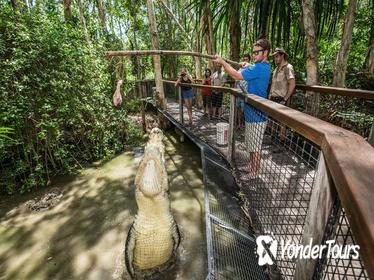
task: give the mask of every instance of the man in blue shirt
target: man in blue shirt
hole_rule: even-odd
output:
[[[226,73],[236,80],[244,80],[248,83],[247,88],[247,92],[267,99],[267,91],[271,74],[270,65],[268,61],[268,57],[270,49],[270,44],[268,40],[264,39],[260,39],[253,44],[252,51],[252,57],[254,64],[241,71],[237,71],[219,56],[215,54],[215,62],[222,65],[224,68]],[[266,128],[267,121],[267,116],[261,111],[252,106],[245,104],[245,120],[246,124],[245,133],[245,140],[246,146],[250,154],[250,160],[248,166],[249,178],[255,178],[260,167],[261,159],[261,147],[264,133]]]

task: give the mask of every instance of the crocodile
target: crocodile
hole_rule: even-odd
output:
[[[137,214],[128,234],[125,247],[125,263],[128,272],[133,279],[144,278],[144,275],[154,275],[169,269],[175,262],[180,241],[180,233],[177,225],[171,212],[170,205],[168,183],[168,179],[165,165],[164,152],[165,147],[162,142],[164,136],[160,129],[154,127],[150,134],[150,138],[145,148],[143,157],[140,163],[135,179],[135,197],[138,207]]]

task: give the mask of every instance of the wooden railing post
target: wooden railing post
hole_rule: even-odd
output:
[[[369,144],[371,144],[374,148],[374,121],[373,124],[372,124],[369,136],[367,140]]]
[[[142,123],[142,127],[144,134],[146,131],[146,119],[145,115],[146,97],[147,97],[146,90],[146,82],[142,82],[141,85],[141,105]]]
[[[183,114],[183,100],[182,91],[180,86],[178,86],[178,90],[179,102],[179,113],[180,123],[182,124],[184,123]]]
[[[135,81],[134,87],[132,89],[132,96],[134,99],[137,95],[137,89],[136,88],[137,82]]]
[[[332,190],[334,187],[333,182],[327,169],[327,167],[323,153],[321,151],[316,175],[311,195],[306,221],[304,227],[302,241],[303,246],[309,245],[312,239],[312,246],[321,244],[325,231],[325,230],[334,199]],[[307,280],[312,279],[317,259],[298,259],[296,266],[294,279],[303,280]]]
[[[228,160],[231,164],[234,162],[235,146],[235,140],[234,135],[235,123],[236,115],[235,117],[236,112],[235,107],[235,96],[234,94],[230,94],[230,109],[229,122],[228,141]]]

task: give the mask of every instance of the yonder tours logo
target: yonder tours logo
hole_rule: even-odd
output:
[[[327,258],[342,259],[359,259],[359,245],[346,245],[346,246],[335,244],[336,240],[327,240],[323,245],[313,245],[313,241],[311,238],[309,244],[305,245],[294,244],[289,240],[286,241],[282,240],[279,242],[273,237],[269,235],[261,235],[256,238],[258,261],[260,266],[267,264],[272,266],[277,256],[277,252],[280,252],[280,259],[313,259],[322,258],[324,251],[327,250],[326,256]],[[280,246],[280,250],[278,251],[278,245]]]

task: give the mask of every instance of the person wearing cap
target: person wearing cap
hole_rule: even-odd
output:
[[[215,55],[215,59],[213,61],[220,64],[224,67],[226,73],[236,80],[245,80],[248,84],[246,89],[248,93],[259,96],[263,98],[267,98],[267,91],[271,75],[270,65],[268,61],[268,58],[270,50],[270,42],[266,39],[260,39],[252,45],[252,58],[253,64],[241,71],[236,70],[218,55]],[[257,177],[257,174],[261,164],[261,150],[263,138],[267,124],[267,115],[255,107],[245,104],[244,110],[245,120],[245,142],[247,150],[250,154],[250,158],[248,164],[248,175],[249,179],[253,179]]]
[[[288,62],[288,55],[284,49],[280,48],[276,48],[274,52],[271,56],[276,64],[276,68],[273,73],[271,87],[269,97],[269,99],[273,101],[284,105],[288,105],[296,84],[293,66]]]

